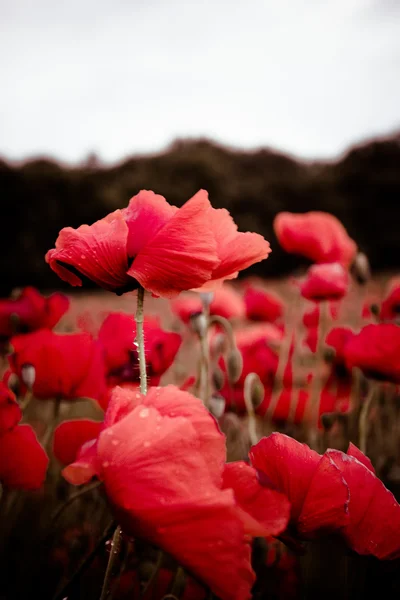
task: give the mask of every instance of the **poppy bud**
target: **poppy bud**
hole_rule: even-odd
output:
[[[191,326],[194,332],[200,337],[205,337],[207,330],[207,316],[203,313],[196,313],[190,316],[190,320]]]
[[[353,262],[351,267],[351,271],[354,277],[359,284],[364,284],[368,282],[371,277],[369,262],[367,257],[365,253],[359,252],[356,256]]]
[[[224,333],[218,333],[211,339],[210,347],[211,357],[215,359],[226,352],[228,348],[228,340]]]
[[[243,366],[243,360],[242,356],[240,352],[237,348],[232,349],[227,356],[227,362],[226,362],[228,378],[230,382],[234,383],[237,382],[242,372]]]
[[[23,382],[27,387],[31,391],[35,382],[36,372],[34,366],[30,364],[24,364],[21,369],[21,378]]]
[[[258,408],[263,400],[265,392],[264,387],[259,377],[256,373],[250,373],[246,378],[244,388],[245,393],[254,409]]]
[[[325,362],[329,363],[329,364],[333,362],[335,358],[336,354],[336,352],[334,348],[332,347],[325,347],[323,351],[323,355]]]
[[[379,316],[380,311],[379,306],[375,303],[374,303],[370,305],[370,310],[373,315],[377,317]]]
[[[321,422],[325,430],[328,431],[332,428],[334,424],[337,419],[337,414],[333,412],[329,413],[325,413],[321,415]]]
[[[17,396],[19,395],[19,386],[20,382],[18,377],[15,373],[11,373],[7,381],[7,385],[12,392]]]
[[[216,366],[213,371],[212,376],[213,385],[217,391],[221,390],[224,384],[224,375],[222,371],[219,367]]]
[[[224,414],[225,408],[225,399],[221,396],[219,394],[216,394],[212,395],[209,401],[209,408],[212,415],[217,419],[219,419]]]
[[[200,296],[203,306],[207,311],[208,313],[208,310],[214,298],[214,293],[212,292],[204,292],[200,293]]]

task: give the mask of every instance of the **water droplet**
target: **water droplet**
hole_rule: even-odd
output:
[[[150,412],[148,408],[143,408],[139,413],[139,417],[141,418],[145,418],[149,416],[149,412]]]
[[[143,445],[145,447],[150,447],[151,443],[149,441],[145,441]]]
[[[109,461],[105,461],[104,463],[103,461],[103,467],[106,468],[110,465]]]
[[[82,254],[80,258],[83,260],[86,258],[86,255]]]
[[[110,442],[115,446],[116,446],[120,443],[119,440],[115,439],[114,439]]]
[[[113,542],[110,538],[110,540],[106,541],[105,546],[106,551],[109,553],[110,553],[113,547]]]

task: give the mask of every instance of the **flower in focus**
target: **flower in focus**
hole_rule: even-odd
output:
[[[43,297],[34,287],[25,287],[16,299],[4,299],[0,300],[0,337],[7,339],[16,333],[25,333],[37,330],[42,328],[51,329],[54,327],[69,308],[69,299],[64,294],[58,293],[54,293],[47,298]]]
[[[19,422],[22,416],[22,412],[12,391],[6,386],[4,382],[0,381],[0,435],[9,430],[13,429]]]
[[[74,399],[84,397],[100,400],[106,391],[104,361],[101,347],[88,333],[58,334],[48,330],[40,330],[33,333],[13,337],[11,341],[13,353],[8,357],[11,371],[15,373],[26,388],[31,388],[35,397],[41,399]]]
[[[308,270],[306,280],[300,284],[301,295],[307,299],[315,301],[332,300],[340,300],[347,292],[349,284],[349,276],[347,272],[339,262],[334,263],[316,264],[311,266]]]
[[[357,248],[356,244],[348,235],[344,227],[338,219],[329,213],[314,211],[301,214],[282,212],[275,217],[274,224],[274,230],[280,244],[286,252],[302,255],[316,263],[328,263],[337,262],[347,268],[352,262],[356,254]]]
[[[257,288],[249,285],[246,288],[244,296],[244,300],[246,307],[246,315],[249,320],[256,321],[261,321],[274,322],[281,318],[283,315],[284,308],[282,300],[274,294],[261,288]]]
[[[267,257],[270,251],[269,243],[256,233],[240,233],[226,209],[213,209],[209,201],[207,191],[201,190],[179,209],[170,205],[162,196],[143,190],[131,199],[126,209],[116,211],[90,226],[82,225],[76,230],[70,227],[61,230],[55,248],[46,253],[46,260],[60,277],[74,286],[82,286],[82,277],[87,278],[105,289],[119,294],[142,287],[157,296],[172,297],[184,290],[200,288],[204,285],[236,277],[239,271]]]
[[[261,524],[250,518],[236,503],[232,489],[221,489],[225,460],[225,440],[216,422],[197,398],[171,385],[164,388],[151,388],[147,396],[119,388],[114,389],[106,412],[102,430],[97,439],[84,445],[76,462],[63,470],[64,475],[71,483],[82,484],[95,475],[103,481],[108,498],[124,531],[143,538],[170,554],[222,599],[249,598],[254,576],[250,564],[249,535],[261,534],[265,531]],[[218,557],[218,569],[214,567]]]
[[[344,345],[343,352],[347,368],[350,370],[354,367],[360,368],[366,376],[375,379],[400,383],[400,327],[394,324],[388,323],[366,325],[358,334],[353,335]]]
[[[209,311],[210,315],[215,315],[223,317],[229,320],[235,318],[239,319],[245,317],[245,306],[242,297],[231,287],[226,285],[213,291],[213,297],[209,306]],[[200,298],[198,294],[193,293],[191,294],[184,294],[173,300],[171,304],[172,312],[178,316],[185,324],[189,323],[191,318],[203,312],[203,306]]]
[[[32,428],[28,425],[17,425],[15,428],[0,435],[0,482],[5,488],[14,489],[34,490],[40,488],[44,482],[49,461],[45,451],[38,441]]]
[[[104,321],[99,331],[98,338],[104,350],[106,372],[109,385],[117,385],[124,382],[139,382],[139,369],[137,347],[133,344],[136,336],[136,324],[134,316],[123,313],[110,313]],[[172,364],[181,344],[181,337],[178,333],[165,331],[161,328],[159,318],[146,316],[144,320],[145,350],[147,374],[151,385],[158,385],[161,377]]]

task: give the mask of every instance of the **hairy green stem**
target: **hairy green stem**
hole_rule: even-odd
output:
[[[136,325],[136,337],[135,344],[137,348],[139,365],[140,379],[140,390],[143,395],[147,395],[147,377],[145,355],[144,328],[144,288],[140,286],[137,292],[137,304],[135,317]],[[122,533],[121,527],[119,525],[114,532],[112,542],[112,546],[103,584],[100,600],[106,600],[110,594],[111,590],[111,583],[115,568],[115,564],[121,549]]]
[[[137,306],[135,318],[136,322],[136,342],[138,350],[139,367],[140,375],[140,390],[143,395],[147,395],[147,379],[145,355],[144,330],[143,326],[144,320],[144,288],[140,286],[137,293]]]

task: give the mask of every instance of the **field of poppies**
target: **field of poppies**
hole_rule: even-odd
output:
[[[120,209],[91,225],[63,229],[43,259],[71,287],[71,293],[43,294],[31,287],[16,290],[10,298],[0,300],[1,381],[0,386],[0,600],[13,600],[34,595],[44,600],[142,600],[353,599],[379,594],[383,599],[400,597],[400,467],[400,277],[380,278],[370,273],[368,259],[335,216],[324,212],[278,213],[272,226],[283,251],[308,258],[312,266],[288,279],[272,282],[246,277],[245,269],[262,260],[274,261],[268,241],[257,233],[239,232],[227,209],[213,209],[206,191],[201,190],[179,209],[154,192],[142,190]],[[99,287],[98,293],[84,291],[88,280]]]

